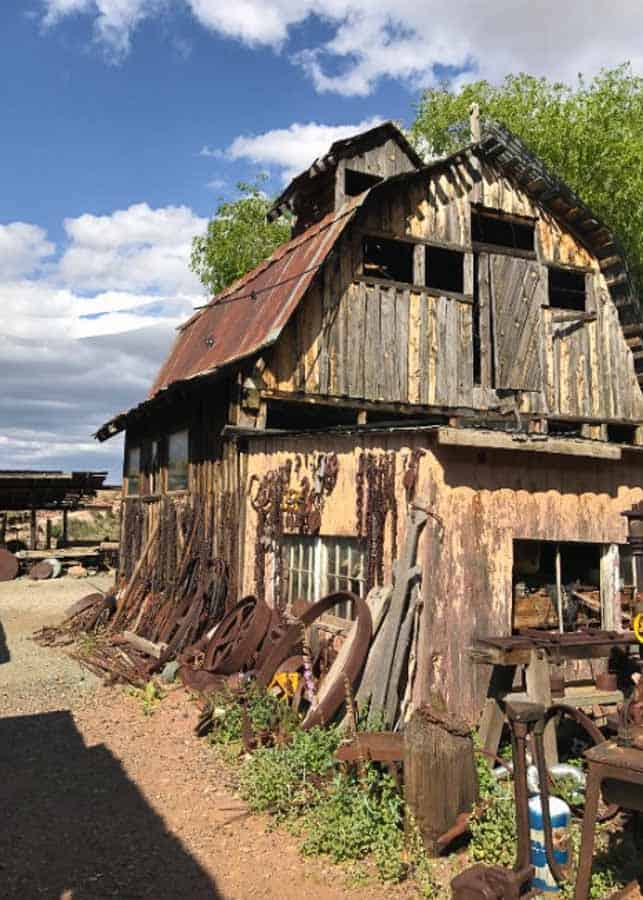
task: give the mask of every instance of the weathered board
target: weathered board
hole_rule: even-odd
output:
[[[544,209],[488,163],[471,164],[464,156],[462,162],[391,188],[378,190],[345,232],[275,347],[266,354],[265,389],[307,395],[416,405],[459,406],[484,410],[499,405],[498,390],[522,390],[520,412],[584,418],[643,420],[643,397],[637,383],[634,361],[598,261]],[[425,288],[420,254],[416,254],[415,284],[389,283],[362,275],[362,240],[369,232],[405,240],[434,242],[464,251],[465,291],[459,296]],[[535,259],[518,258],[510,253],[488,253],[471,246],[470,205],[472,201],[509,214],[531,217],[535,224]],[[595,321],[553,322],[556,313],[548,308],[548,269],[550,265],[570,266],[587,272],[587,311],[596,313]],[[473,329],[479,334],[480,360],[474,377]]]

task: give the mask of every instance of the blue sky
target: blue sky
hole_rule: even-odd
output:
[[[90,439],[94,429],[112,414],[142,400],[177,326],[204,297],[187,266],[191,238],[203,230],[220,197],[233,195],[235,182],[267,170],[272,191],[326,150],[332,140],[386,117],[409,125],[422,88],[448,75],[454,85],[478,76],[497,81],[509,72],[525,71],[566,79],[629,59],[636,71],[643,71],[643,5],[632,0],[570,0],[556,6],[556,28],[552,27],[551,4],[536,0],[505,0],[490,6],[467,0],[454,4],[412,0],[328,0],[321,18],[318,5],[300,0],[103,0],[5,0],[0,9],[0,87],[2,199],[0,207],[0,348],[4,389],[0,396],[0,467],[106,468],[114,480],[120,471],[120,441],[100,446]]]

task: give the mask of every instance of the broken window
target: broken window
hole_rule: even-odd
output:
[[[155,439],[150,441],[148,447],[146,473],[147,477],[147,494],[154,495],[159,490],[159,441]]]
[[[125,493],[129,496],[139,494],[140,490],[141,456],[141,450],[139,446],[132,446],[127,449],[125,463]]]
[[[284,535],[282,543],[286,582],[286,594],[289,607],[297,601],[313,603],[330,593],[340,591],[350,591],[360,596],[365,596],[366,574],[365,555],[359,540],[355,538],[333,537],[316,537],[297,535]],[[353,619],[353,611],[350,602],[334,607],[331,615],[345,619]]]
[[[344,190],[347,196],[355,196],[360,194],[381,181],[383,179],[379,176],[361,172],[347,168],[345,171]]]
[[[168,444],[168,480],[167,487],[168,491],[188,490],[189,458],[189,433],[187,429],[183,429],[169,435]]]
[[[471,234],[472,242],[497,247],[502,247],[525,253],[535,253],[535,224],[533,220],[519,218],[490,210],[472,209],[471,214]]]
[[[513,632],[531,628],[569,631],[586,626],[601,626],[601,610],[600,577],[602,545],[577,542],[556,543],[547,541],[515,540],[513,544],[514,554],[513,577]],[[562,609],[562,628],[559,617],[559,609]]]
[[[612,424],[607,424],[607,432],[608,440],[616,443],[633,445],[635,443],[636,433],[636,426],[632,425]]]
[[[357,411],[353,408],[312,403],[272,400],[267,400],[267,411],[266,428],[285,430],[305,430],[324,429],[340,426],[355,425],[357,418]]]
[[[548,425],[548,432],[549,436],[558,437],[562,437],[577,438],[582,437],[582,423],[578,421],[558,419],[560,420],[549,420]]]
[[[585,274],[567,269],[550,267],[548,271],[548,289],[550,306],[554,308],[581,311],[586,311],[586,297]]]
[[[398,240],[369,237],[365,237],[364,242],[364,260],[363,273],[372,277],[413,284],[413,244]]]
[[[425,282],[427,287],[461,294],[464,290],[464,252],[435,246],[426,246],[425,251],[426,256],[425,269]]]

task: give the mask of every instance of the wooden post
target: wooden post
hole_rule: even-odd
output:
[[[547,709],[552,704],[549,657],[544,650],[532,650],[530,654],[530,661],[527,667],[525,676],[528,701],[543,704]],[[556,731],[556,720],[552,720],[545,729],[544,738],[544,747],[546,760],[548,768],[558,762]]]
[[[51,518],[48,516],[46,520],[46,549],[50,551],[52,544],[52,525]]]
[[[6,512],[0,512],[0,548],[4,548],[6,543],[6,522],[7,516]]]
[[[404,790],[407,806],[419,830],[428,853],[436,856],[438,851],[437,839],[454,825],[459,815],[470,811],[478,796],[477,778],[475,769],[473,743],[469,727],[450,716],[422,706],[412,716],[404,732]]]
[[[556,545],[555,567],[556,581],[557,607],[559,622],[559,632],[564,633],[563,610],[562,581],[561,566],[560,545]]]
[[[37,510],[32,508],[30,511],[30,550],[37,550]]]
[[[68,510],[65,508],[63,511],[62,537],[62,542],[61,546],[66,547],[68,543]]]

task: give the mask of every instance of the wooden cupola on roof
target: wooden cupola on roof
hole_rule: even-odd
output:
[[[293,236],[299,234],[331,212],[340,209],[348,197],[357,196],[384,179],[416,170],[423,166],[423,161],[399,129],[391,122],[386,122],[346,139],[335,141],[328,152],[314,161],[309,168],[295,177],[276,200],[268,214],[268,220],[272,221],[288,211],[295,217]]]

